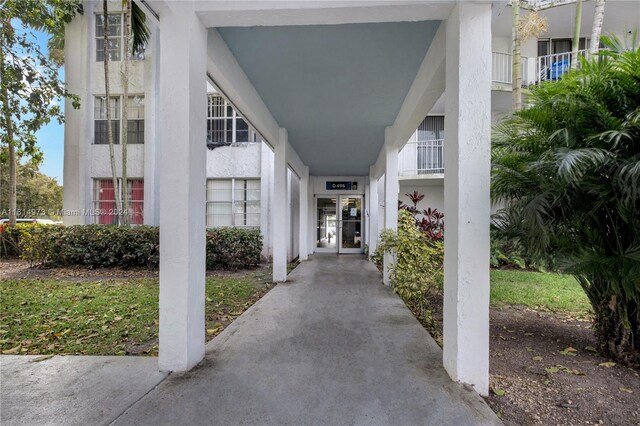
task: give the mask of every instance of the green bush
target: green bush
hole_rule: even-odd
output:
[[[259,229],[229,228],[216,228],[208,230],[206,246],[207,253],[206,260],[207,269],[217,269],[236,270],[258,265],[261,260],[261,254],[263,242]]]
[[[6,223],[0,225],[0,256],[18,256],[20,252],[19,249],[19,239],[20,231],[15,227],[11,227]]]
[[[77,266],[89,268],[112,267],[146,267],[150,269],[158,268],[159,261],[159,228],[147,226],[123,227],[100,225],[55,226],[31,224],[23,224],[2,230],[2,255],[16,254],[33,265],[52,267]],[[206,264],[208,269],[227,269],[236,270],[259,264],[262,245],[262,239],[259,230],[231,228],[207,229],[206,246]]]
[[[381,265],[384,252],[389,252],[394,256],[394,261],[390,267],[389,272],[390,282],[395,292],[401,297],[416,316],[429,330],[437,341],[442,341],[438,330],[433,321],[432,308],[429,302],[429,296],[439,294],[443,288],[444,272],[443,266],[444,254],[443,240],[434,240],[417,226],[415,217],[408,211],[402,209],[399,213],[397,233],[387,230],[382,232],[378,246],[371,258],[375,263]]]

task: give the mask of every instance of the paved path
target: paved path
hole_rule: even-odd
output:
[[[121,384],[123,392],[138,395],[138,399],[128,409],[120,403],[98,420],[88,417],[87,424],[114,422],[115,425],[228,425],[244,424],[275,425],[466,425],[501,424],[479,396],[450,380],[442,367],[441,351],[396,295],[382,285],[380,275],[373,265],[362,256],[315,255],[292,272],[287,283],[277,286],[208,344],[205,360],[189,373],[171,375],[163,380],[148,370],[147,391],[140,390],[139,374]],[[101,399],[80,395],[75,402],[81,405],[90,402],[95,411],[111,405],[111,396]],[[57,418],[59,424],[76,424],[63,416]],[[112,416],[116,408],[122,408],[121,415]],[[2,405],[5,410],[5,397],[3,388]]]

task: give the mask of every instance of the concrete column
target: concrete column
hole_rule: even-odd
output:
[[[287,129],[281,128],[279,132],[279,140],[274,149],[274,184],[272,225],[273,255],[273,282],[282,282],[286,281],[287,273],[287,243],[290,225],[287,212],[288,208],[288,182],[286,147],[288,140]]]
[[[163,15],[160,25],[160,97],[161,101],[159,133],[160,162],[159,167],[160,229],[160,303],[159,366],[162,371],[186,371],[196,365],[204,356],[205,335],[204,330],[205,266],[206,138],[206,65],[207,31],[196,15],[187,4],[182,4],[172,13]]]
[[[158,27],[153,20],[149,19],[147,24],[151,34],[145,50],[144,73],[145,111],[144,133],[147,142],[144,147],[144,193],[143,216],[145,225],[158,226],[159,222],[158,173],[159,155],[156,143],[160,122],[157,118],[157,112],[161,107],[158,94],[159,90],[159,40],[160,36]]]
[[[446,23],[446,68],[445,157],[444,201],[446,214],[445,255],[443,365],[454,380],[472,385],[482,395],[488,395],[489,339],[489,283],[490,159],[491,4],[457,3]]]
[[[77,14],[74,18],[65,28],[65,37],[67,48],[65,52],[65,67],[67,87],[69,91],[80,96],[81,105],[79,109],[73,109],[71,99],[65,99],[64,153],[63,176],[64,183],[63,200],[63,208],[65,212],[62,218],[65,225],[77,225],[91,222],[91,217],[80,214],[82,210],[90,206],[90,200],[86,199],[87,190],[86,185],[93,185],[87,172],[88,158],[92,136],[88,129],[93,127],[93,97],[90,90],[91,67],[95,62],[95,57],[90,57],[91,44],[95,39],[90,37],[93,13],[93,5],[90,3],[85,6],[85,15]]]
[[[273,201],[272,199],[273,185],[273,153],[267,144],[262,141],[261,146],[261,197],[260,230],[263,237],[263,243],[262,256],[266,259],[271,260],[272,252],[272,229],[271,231],[272,217],[271,213]]]
[[[385,151],[385,184],[384,188],[385,204],[385,218],[384,216],[385,229],[397,230],[399,181],[398,178],[398,149],[388,146],[385,141]],[[385,253],[384,258],[383,281],[386,285],[390,285],[389,268],[393,262],[393,258],[389,253]],[[388,129],[385,133],[385,140],[387,139]]]
[[[369,239],[369,255],[373,254],[377,247],[377,240],[379,235],[378,214],[379,205],[378,196],[378,179],[374,175],[370,173],[369,178],[369,190],[368,194],[369,200]]]
[[[299,208],[299,261],[308,260],[308,237],[309,215],[308,192],[309,194],[309,169],[307,165],[304,170],[300,179]]]

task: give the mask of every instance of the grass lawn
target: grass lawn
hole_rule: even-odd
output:
[[[153,278],[92,281],[70,281],[47,279],[0,280],[0,350],[5,354],[24,354],[157,355],[158,319],[158,280]],[[268,291],[270,279],[262,273],[250,272],[244,275],[206,277],[206,335],[209,340]]]
[[[536,309],[565,312],[576,314],[587,314],[590,310],[590,305],[587,297],[577,281],[572,276],[553,273],[532,272],[528,271],[491,270],[491,304],[495,306],[514,305],[521,305]]]

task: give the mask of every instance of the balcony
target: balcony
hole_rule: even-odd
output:
[[[529,87],[548,80],[553,81],[559,79],[570,70],[573,53],[571,52],[535,57],[522,57],[522,87]],[[508,53],[492,52],[492,83],[497,86],[493,89],[499,89],[510,90],[512,83],[512,55]],[[589,57],[589,50],[584,49],[578,51],[578,57]]]
[[[399,176],[402,178],[413,178],[424,179],[443,178],[444,168],[444,139],[437,140],[417,141],[409,141],[399,153]]]

